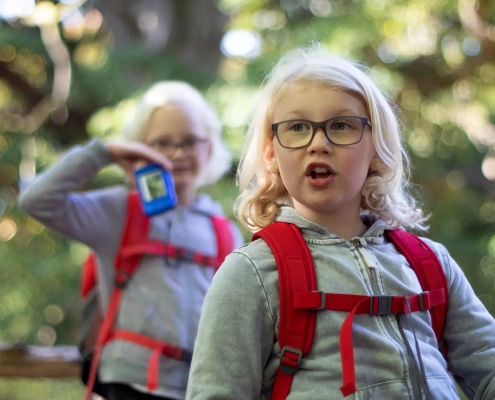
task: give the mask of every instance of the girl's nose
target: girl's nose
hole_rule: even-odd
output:
[[[179,158],[184,155],[183,147],[181,146],[174,146],[174,147],[170,152],[168,156],[171,160]]]
[[[320,128],[316,131],[316,132],[311,143],[309,144],[308,149],[309,152],[330,152],[332,149],[332,145],[326,136],[324,131]]]

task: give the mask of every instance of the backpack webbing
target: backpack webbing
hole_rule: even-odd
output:
[[[446,349],[441,338],[445,322],[445,318],[448,307],[448,286],[444,271],[438,259],[431,249],[418,237],[410,232],[399,230],[387,230],[386,233],[389,239],[406,259],[411,267],[415,272],[422,288],[430,290],[437,289],[443,289],[445,298],[445,302],[434,307],[430,311],[434,331],[436,335],[437,341],[441,346],[442,351],[446,356]]]
[[[90,400],[92,396],[92,391],[96,378],[97,369],[103,347],[112,331],[125,286],[139,264],[141,256],[128,257],[123,258],[119,250],[115,263],[115,285],[111,295],[109,305],[105,316],[99,331],[91,363],[85,394],[85,400]],[[137,192],[131,192],[128,197],[128,201],[126,217],[125,228],[120,248],[122,248],[135,241],[147,236],[150,223],[150,219],[142,212]]]
[[[278,337],[282,353],[271,396],[271,400],[283,400],[289,394],[294,375],[303,356],[309,352],[314,336],[317,310],[349,311],[349,315],[341,326],[340,339],[343,379],[342,393],[346,396],[356,391],[355,382],[354,359],[352,348],[352,322],[355,314],[386,315],[393,313],[404,313],[429,310],[432,314],[432,323],[437,339],[440,341],[444,324],[448,297],[447,284],[443,270],[436,256],[427,245],[413,234],[403,231],[387,231],[387,235],[397,248],[406,258],[417,275],[424,292],[407,297],[401,296],[371,296],[347,294],[326,293],[317,291],[314,267],[311,255],[303,236],[295,225],[281,222],[276,222],[253,235],[253,239],[262,238],[273,252],[279,275],[280,313]]]
[[[125,287],[139,265],[143,255],[147,253],[185,259],[218,269],[227,255],[233,250],[234,242],[230,222],[226,217],[218,216],[209,216],[211,220],[215,234],[217,245],[217,255],[213,257],[208,256],[182,248],[147,239],[151,220],[142,210],[138,192],[134,191],[129,193],[126,219],[123,237],[115,262],[115,284],[112,291],[108,309],[100,328],[92,359],[86,386],[85,400],[89,400],[96,380],[96,373],[102,350],[105,344],[114,339],[130,341],[153,350],[148,366],[148,389],[153,390],[158,387],[159,379],[159,368],[160,356],[164,355],[187,363],[191,362],[192,352],[162,341],[126,330],[113,330],[113,328]],[[97,282],[96,256],[91,252],[84,264],[81,289],[84,298]]]

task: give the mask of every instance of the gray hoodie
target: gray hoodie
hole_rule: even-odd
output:
[[[21,194],[19,204],[22,210],[48,227],[89,246],[97,254],[99,283],[103,310],[107,310],[114,274],[114,262],[122,237],[126,213],[128,191],[123,185],[94,191],[74,192],[112,161],[111,155],[99,141],[95,140],[82,147],[74,147],[60,158],[56,164],[35,179]],[[201,307],[215,270],[189,262],[166,261],[163,257],[144,255],[140,265],[125,291],[115,327],[151,336],[192,351],[196,335]],[[200,195],[190,209],[179,207],[152,218],[149,237],[208,255],[215,256],[217,251],[216,240],[209,215],[222,215],[221,206],[206,195]],[[109,343],[103,350],[98,376],[102,382],[124,382],[145,391],[147,364],[151,351],[135,344],[118,340]],[[161,357],[159,388],[154,394],[180,399],[184,399],[189,369],[185,363],[169,358]],[[235,248],[244,243],[241,233],[232,222]]]
[[[266,243],[259,239],[239,248],[227,258],[214,279],[205,300],[195,347],[186,399],[191,400],[216,399],[269,399],[281,354],[278,338],[279,308],[278,275],[274,257]],[[415,355],[413,328],[418,342],[430,393],[435,400],[459,399],[455,385],[448,372],[452,373],[469,399],[495,400],[495,321],[474,293],[464,274],[442,245],[425,239],[437,255],[445,271],[449,292],[449,305],[443,337],[449,350],[447,363],[438,349],[429,312],[415,312],[407,316],[402,315],[399,319]],[[336,235],[328,229],[305,219],[290,207],[282,207],[277,220],[295,224],[300,228],[313,256],[318,290],[326,292],[372,295],[412,295],[422,291],[418,279],[406,260],[384,236],[385,222],[364,216],[363,220],[369,228],[358,247]],[[350,399],[398,400],[424,398],[413,379],[416,372],[411,363],[411,351],[407,351],[395,315],[374,317],[363,313],[354,317],[353,334],[357,392]],[[349,313],[324,310],[318,311],[314,343],[295,374],[288,399],[301,400],[338,399],[343,397],[340,388],[342,381],[339,335],[341,325]]]

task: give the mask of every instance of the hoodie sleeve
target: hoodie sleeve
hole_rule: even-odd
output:
[[[189,400],[201,400],[205,399],[228,400],[258,399],[262,390],[262,379],[263,369],[269,357],[275,336],[275,326],[264,289],[256,269],[249,258],[237,251],[226,258],[224,263],[215,276],[204,302],[194,351],[186,397]]]
[[[105,166],[112,162],[112,156],[99,140],[94,140],[85,145],[74,147],[60,157],[54,165],[39,175],[20,192],[19,207],[26,213],[46,226],[83,243],[96,250],[102,246],[110,246],[109,241],[119,241],[123,226],[126,204],[126,189],[122,187],[116,187],[93,191],[81,192],[76,192],[82,185],[94,177]]]
[[[441,245],[439,256],[446,270],[449,289],[449,301],[443,337],[446,342],[448,353],[447,358],[450,371],[463,391],[469,399],[475,399],[484,400],[495,399],[495,320],[476,295],[459,265],[452,259],[445,248]]]

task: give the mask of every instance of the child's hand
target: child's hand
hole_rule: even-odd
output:
[[[112,155],[116,163],[122,167],[130,181],[134,184],[134,172],[137,168],[146,164],[154,163],[162,166],[165,170],[172,171],[173,167],[171,161],[161,153],[140,142],[112,141],[107,141],[103,143],[107,149]]]

